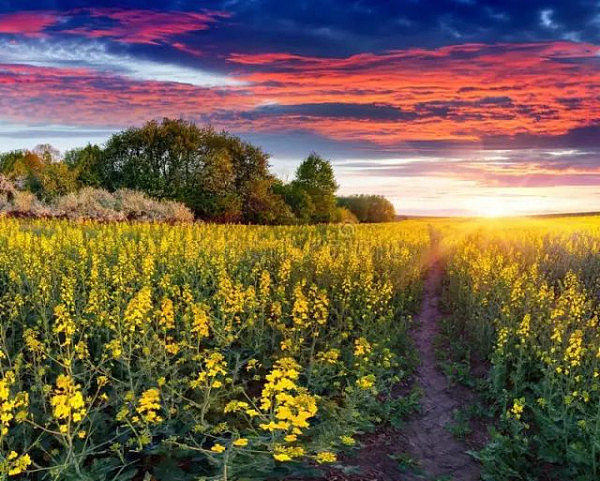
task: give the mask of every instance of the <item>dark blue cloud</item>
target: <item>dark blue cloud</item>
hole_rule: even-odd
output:
[[[527,134],[519,134],[515,136],[488,136],[483,139],[483,144],[486,149],[496,149],[509,147],[517,149],[528,148],[552,148],[556,149],[571,148],[600,148],[600,119],[598,119],[590,125],[572,129],[562,135],[551,136]]]
[[[43,0],[36,1],[6,0],[0,4],[0,12],[47,9],[63,11],[84,7],[135,8],[184,11],[219,10],[231,12],[233,16],[215,28],[185,35],[186,43],[213,53],[234,52],[293,51],[297,54],[327,56],[345,56],[360,52],[375,52],[407,47],[435,47],[451,44],[477,42],[522,42],[567,39],[596,43],[600,42],[598,23],[600,16],[600,2],[593,0],[515,0],[497,1],[491,0],[466,2],[455,0],[407,0],[403,1],[381,0],[318,0],[285,2],[280,0],[210,0],[201,2],[186,0],[161,2],[154,0],[101,1]]]
[[[387,120],[393,121],[402,120],[413,120],[417,118],[417,114],[413,112],[406,112],[398,108],[388,105],[366,104],[332,102],[328,103],[313,103],[289,105],[269,105],[258,108],[251,112],[245,113],[242,116],[250,119],[255,118],[273,116],[291,115],[317,117],[326,117],[342,119]]]

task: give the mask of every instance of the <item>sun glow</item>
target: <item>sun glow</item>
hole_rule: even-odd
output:
[[[509,208],[497,199],[490,199],[488,202],[487,198],[482,204],[476,207],[476,212],[479,216],[491,218],[503,217],[512,215],[516,214]]]
[[[522,215],[530,211],[537,211],[540,206],[532,206],[530,202],[525,203],[522,198],[513,198],[505,196],[488,196],[484,197],[477,197],[473,199],[473,203],[470,209],[475,216],[491,218],[506,217]]]
[[[554,196],[549,195],[552,191],[544,189],[536,189],[535,192],[531,192],[532,189],[504,189],[491,195],[477,195],[469,198],[465,205],[466,210],[473,216],[490,218],[528,216],[538,214],[545,214],[555,212],[572,212],[577,210],[572,198],[570,198],[564,194],[561,196]]]

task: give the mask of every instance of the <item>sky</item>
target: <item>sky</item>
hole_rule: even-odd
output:
[[[271,155],[272,170],[284,179],[291,179],[299,162],[313,150],[332,161],[342,194],[368,193],[386,195],[402,215],[498,215],[600,210],[600,0],[494,0],[316,0],[124,1],[0,0],[0,152],[48,142],[62,150],[105,141],[113,132],[164,117],[182,118],[226,130],[259,145]]]

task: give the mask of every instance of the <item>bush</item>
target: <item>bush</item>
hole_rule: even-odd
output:
[[[53,204],[54,210],[58,216],[70,219],[88,219],[106,221],[119,221],[126,220],[126,216],[115,209],[115,197],[110,193],[102,189],[89,188],[84,188],[77,192],[68,194],[57,199]]]
[[[151,199],[141,192],[128,189],[120,189],[114,193],[115,203],[115,208],[119,211],[123,213],[128,220],[159,221],[184,222],[190,222],[194,220],[193,212],[181,203],[167,200],[159,200]]]
[[[85,188],[77,192],[59,198],[54,204],[57,215],[71,219],[89,219],[107,221],[131,220],[142,221],[187,222],[193,221],[193,213],[181,203],[170,201],[155,200],[148,197],[143,193],[127,189],[119,190],[112,194],[102,189]]]
[[[12,202],[17,191],[14,186],[4,175],[0,175],[0,209],[4,210],[4,206]]]
[[[54,217],[54,214],[50,208],[39,200],[33,193],[17,191],[14,195],[12,203],[6,208],[5,212],[10,215],[17,217],[26,217],[45,218]]]
[[[194,217],[190,209],[178,202],[152,199],[140,192],[124,189],[111,194],[106,190],[87,187],[77,192],[70,193],[57,198],[50,204],[46,204],[39,200],[33,193],[20,191],[8,180],[0,174],[0,215],[41,218],[60,217],[73,220],[86,219],[102,221],[119,221],[132,220],[139,221],[192,222]]]
[[[0,174],[0,214],[5,215],[23,217],[51,217],[52,214],[48,208],[41,202],[37,198],[33,193],[18,191],[10,181],[4,176]]]

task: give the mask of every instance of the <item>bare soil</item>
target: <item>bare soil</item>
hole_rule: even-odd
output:
[[[419,475],[405,475],[396,479],[403,480],[424,479],[450,479],[454,481],[475,481],[480,479],[479,463],[465,452],[470,448],[466,444],[456,439],[447,429],[447,425],[452,424],[454,411],[471,403],[474,399],[474,394],[466,388],[456,385],[450,386],[447,377],[439,370],[435,351],[434,342],[439,332],[438,322],[441,316],[438,306],[440,287],[443,271],[438,260],[433,259],[428,277],[425,282],[423,302],[419,318],[419,324],[413,331],[413,338],[420,355],[421,362],[417,369],[417,380],[423,391],[421,400],[422,412],[411,420],[399,435],[412,458],[418,462],[423,472]]]

